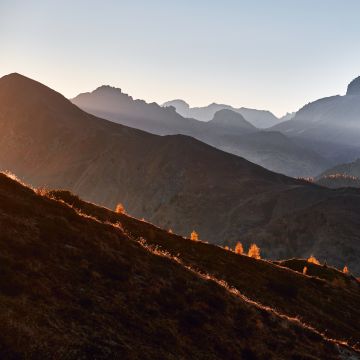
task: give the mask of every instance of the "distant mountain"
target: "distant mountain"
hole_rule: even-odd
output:
[[[295,256],[308,257],[313,251],[321,259],[340,267],[346,261],[355,273],[360,271],[358,259],[360,252],[359,244],[360,224],[357,217],[360,210],[360,192],[349,190],[334,191],[268,171],[239,157],[223,152],[187,136],[158,136],[101,119],[84,112],[61,95],[41,84],[17,74],[11,74],[0,79],[0,169],[10,170],[32,185],[39,187],[65,188],[77,193],[89,201],[112,208],[121,201],[129,213],[137,217],[147,219],[164,228],[172,228],[176,233],[187,235],[195,228],[203,239],[220,244],[233,244],[241,238],[246,246],[255,241],[260,245],[265,257],[286,258]],[[305,237],[302,227],[306,222],[293,220],[304,215],[317,224],[315,228],[310,224]],[[293,224],[294,232],[287,227],[287,223]],[[268,232],[269,236],[259,236]]]
[[[319,175],[316,179],[316,183],[325,186],[333,188],[348,187],[360,187],[360,158],[355,161],[350,163],[342,164],[338,165],[327,170]]]
[[[219,136],[212,141],[212,145],[227,152],[244,157],[250,161],[277,172],[286,174],[295,177],[303,177],[312,176],[320,172],[333,162],[326,159],[311,148],[307,148],[300,142],[295,141],[276,131],[259,131],[243,135],[227,135]]]
[[[279,119],[273,114],[270,111],[264,110],[251,109],[249,108],[242,107],[235,110],[235,111],[243,115],[246,120],[247,120],[255,126],[261,129],[269,128],[270,127],[274,125],[279,123]]]
[[[340,164],[327,170],[323,172],[320,176],[330,175],[341,174],[350,176],[359,177],[360,179],[360,159],[358,159],[353,162],[344,164]]]
[[[178,115],[173,106],[161,107],[156,104],[148,104],[141,100],[135,100],[118,89],[107,86],[103,86],[90,93],[81,94],[71,101],[83,110],[92,114],[112,121],[160,135],[180,134],[189,135],[217,148],[247,158],[247,159],[271,170],[291,176],[312,176],[319,173],[334,164],[334,163],[317,154],[316,150],[311,150],[297,141],[286,139],[278,132],[261,132],[244,116],[230,107],[224,108],[216,104],[211,104],[211,117],[208,122],[199,121],[186,116],[190,114]],[[178,99],[177,103],[184,108],[188,107],[185,102]],[[246,111],[246,116],[253,114],[261,114],[259,112]],[[280,135],[281,142],[277,143]],[[261,113],[266,116],[266,112]]]
[[[203,107],[196,107],[190,108],[189,104],[182,100],[174,100],[166,102],[161,106],[166,107],[174,107],[178,113],[184,117],[196,119],[202,121],[210,121],[213,117],[216,112],[224,109],[231,110],[240,114],[249,122],[253,125],[258,128],[267,128],[279,123],[279,119],[270,112],[265,110],[261,110],[251,109],[243,107],[239,108],[235,108],[229,105],[213,103],[207,106]]]
[[[360,188],[360,178],[352,176],[340,174],[335,174],[333,175],[328,175],[322,176],[317,178],[316,183],[316,184],[330,188],[338,188],[351,187]]]
[[[286,121],[290,120],[295,117],[296,113],[297,112],[293,112],[291,113],[287,113],[279,119],[282,123],[282,121]]]
[[[0,173],[0,240],[1,250],[0,305],[3,310],[0,326],[0,359],[169,359],[182,358],[218,360],[226,358],[233,359],[326,359],[330,360],[357,359],[359,353],[355,347],[359,339],[359,282],[335,270],[309,264],[309,277],[285,267],[235,254],[215,246],[189,240],[164,231],[144,222],[86,203],[66,192],[34,191]],[[310,275],[319,273],[333,280],[326,281]],[[295,266],[286,262],[284,266]]]
[[[344,96],[333,96],[321,99],[308,104],[298,111],[293,119],[281,123],[271,128],[271,130],[278,131],[290,137],[308,141],[309,147],[317,149],[321,155],[334,158],[337,157],[337,162],[344,162],[351,161],[360,155],[360,93],[359,89],[360,77],[349,83],[347,94]]]
[[[355,78],[348,86],[346,95],[351,96],[359,96],[360,94],[360,76],[356,78]]]
[[[217,111],[214,115],[213,119],[209,121],[207,125],[214,126],[220,126],[225,127],[230,130],[231,133],[234,130],[242,130],[255,132],[258,129],[250,123],[240,114],[231,110],[225,109]]]
[[[127,94],[123,93],[121,89],[108,86],[101,86],[92,92],[80,94],[71,100],[75,105],[96,116],[146,131],[152,133],[162,135],[177,134],[181,133],[191,135],[191,133],[201,131],[203,124],[193,119],[186,119],[181,116],[172,108],[161,108],[158,104],[154,103],[149,104],[142,100],[135,100]]]

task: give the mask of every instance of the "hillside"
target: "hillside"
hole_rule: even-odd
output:
[[[48,191],[46,196],[63,201],[82,213],[102,221],[114,224],[121,223],[126,233],[131,235],[135,239],[143,238],[148,243],[181,259],[183,263],[199,271],[224,280],[230,285],[238,289],[250,299],[269,307],[279,309],[284,314],[291,317],[297,317],[319,331],[327,333],[330,337],[352,342],[354,345],[360,338],[360,322],[354,319],[360,318],[360,311],[357,305],[360,298],[360,282],[332,268],[310,264],[301,260],[296,260],[298,267],[294,266],[295,260],[280,262],[281,268],[266,261],[255,260],[246,256],[241,256],[217,246],[213,246],[202,242],[191,241],[175,234],[166,231],[146,222],[138,220],[125,214],[119,214],[93,204],[85,202],[67,191]],[[310,278],[302,275],[303,266],[309,267],[307,274],[316,278]],[[301,272],[301,276],[291,271],[285,271],[282,267],[288,267]],[[317,278],[323,278],[329,282],[325,283]],[[323,301],[324,297],[328,299],[327,306]]]
[[[351,187],[360,188],[360,178],[348,175],[340,174],[332,174],[334,175],[329,175],[319,176],[316,181],[316,184],[330,188],[336,188]]]
[[[345,260],[354,273],[359,273],[359,233],[360,225],[357,220],[360,207],[360,193],[353,191],[333,191],[268,171],[241,158],[218,150],[189,137],[183,136],[157,136],[97,118],[82,111],[61,95],[43,85],[19,75],[14,74],[0,78],[0,169],[12,171],[25,181],[37,187],[66,188],[78,194],[86,200],[113,208],[119,202],[123,203],[129,213],[139,218],[144,218],[164,228],[172,228],[176,233],[187,235],[195,228],[203,239],[216,244],[233,244],[242,238],[246,246],[255,240],[261,247],[266,258],[279,258],[282,250],[287,257],[307,257],[313,252],[323,260],[327,260],[339,267]],[[321,228],[331,229],[330,238],[332,253],[328,252],[329,243],[323,240],[323,233],[310,228],[305,238],[300,231],[289,232],[285,226],[277,227],[271,237],[256,235],[277,222],[289,224],[297,217],[305,213],[312,219],[318,219],[315,207],[323,203],[332,204],[333,214]],[[342,251],[346,252],[345,257],[337,255]],[[345,232],[351,232],[352,237],[346,237]]]
[[[0,232],[1,262],[0,297],[1,315],[0,356],[7,359],[94,359],[122,358],[126,359],[183,358],[210,359],[291,359],[358,359],[359,355],[353,350],[327,338],[298,321],[244,297],[239,289],[231,289],[218,279],[188,268],[182,261],[146,243],[145,237],[138,242],[119,222],[113,225],[85,215],[42,192],[35,192],[1,174],[0,179]],[[274,269],[293,276],[294,272],[269,264]],[[301,277],[311,286],[312,280],[299,274],[294,277]],[[353,319],[356,327],[357,309],[352,309]],[[349,296],[358,294],[358,290],[349,288]],[[326,285],[321,291],[330,287],[329,298],[336,289]],[[196,243],[200,246],[216,250],[214,246]],[[231,253],[218,249],[227,257]],[[264,262],[252,260],[255,266]],[[359,332],[353,331],[353,335],[356,339]]]
[[[92,92],[80,94],[71,101],[85,111],[94,115],[111,121],[159,135],[175,135],[179,134],[188,135],[220,149],[243,157],[270,170],[292,176],[308,177],[319,173],[334,164],[318,154],[315,150],[311,150],[301,144],[300,140],[294,141],[288,138],[278,146],[277,139],[281,134],[275,131],[271,132],[264,132],[256,128],[254,118],[275,117],[268,112],[242,108],[238,109],[217,104],[209,105],[209,117],[207,122],[195,120],[199,117],[191,118],[190,114],[178,114],[175,110],[176,106],[161,107],[155,103],[149,104],[141,100],[135,100],[130,96],[124,93],[119,89],[108,86],[102,86]],[[180,101],[180,107],[186,107],[186,103]]]
[[[329,169],[320,174],[316,179],[316,183],[332,188],[349,187],[360,187],[360,158],[350,163],[340,164]]]

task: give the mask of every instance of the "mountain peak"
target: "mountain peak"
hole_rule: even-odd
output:
[[[346,95],[360,95],[360,76],[352,80],[348,86]]]
[[[10,98],[15,101],[20,101],[20,100],[29,104],[40,100],[49,104],[52,103],[63,103],[65,99],[63,95],[53,90],[39,82],[18,73],[11,73],[0,78],[0,99],[6,97],[8,103],[10,100]]]
[[[121,88],[114,87],[110,85],[102,85],[100,86],[93,91],[96,92],[100,92],[117,93],[122,93],[122,92]]]
[[[240,128],[254,129],[257,129],[250,123],[239,113],[229,109],[221,109],[215,113],[213,118],[210,122],[214,124],[223,125]]]

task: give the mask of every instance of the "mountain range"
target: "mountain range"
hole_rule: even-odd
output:
[[[81,110],[60,94],[37,82],[18,74],[11,74],[0,79],[0,169],[12,171],[29,184],[38,187],[63,188],[73,191],[89,201],[112,208],[121,201],[129,213],[139,218],[144,218],[164,228],[186,235],[196,228],[201,238],[212,243],[232,245],[241,239],[247,247],[252,241],[259,244],[266,258],[309,257],[313,252],[322,260],[341,268],[345,261],[355,274],[360,272],[358,258],[360,254],[359,239],[360,222],[358,218],[360,207],[360,193],[354,189],[331,190],[269,171],[242,158],[216,149],[188,136],[181,135],[161,136],[151,134],[98,118]]]
[[[273,114],[270,111],[253,109],[243,107],[239,108],[235,108],[229,105],[213,103],[203,107],[190,107],[188,103],[183,100],[174,100],[166,102],[161,106],[166,107],[174,107],[178,113],[182,116],[186,118],[193,118],[202,121],[210,121],[214,116],[217,111],[225,109],[233,111],[242,115],[245,119],[258,128],[267,128],[276,125],[280,120]]]
[[[182,116],[176,112],[174,107],[161,107],[155,103],[149,104],[141,100],[135,100],[130,96],[124,93],[119,89],[108,86],[102,86],[90,93],[82,93],[70,101],[85,111],[99,117],[118,123],[160,135],[174,135],[179,134],[188,135],[208,144],[233,154],[241,156],[250,161],[265,167],[270,170],[292,176],[307,177],[319,173],[334,164],[323,156],[319,155],[316,151],[302,144],[300,139],[293,140],[277,131],[266,131],[260,130],[247,118],[248,114],[263,114],[255,110],[248,111],[244,116],[230,107],[214,106],[212,118],[206,122]]]
[[[273,126],[270,130],[275,131],[279,131],[292,139],[298,139],[303,142],[305,141],[311,149],[315,149],[320,155],[334,159],[336,163],[347,162],[355,160],[360,153],[360,76],[349,83],[346,95],[342,96],[338,95],[320,99],[310,103],[301,108],[292,119]]]

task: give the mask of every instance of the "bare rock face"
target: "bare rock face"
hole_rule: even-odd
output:
[[[346,96],[347,95],[360,95],[360,76],[356,78],[348,85]]]

